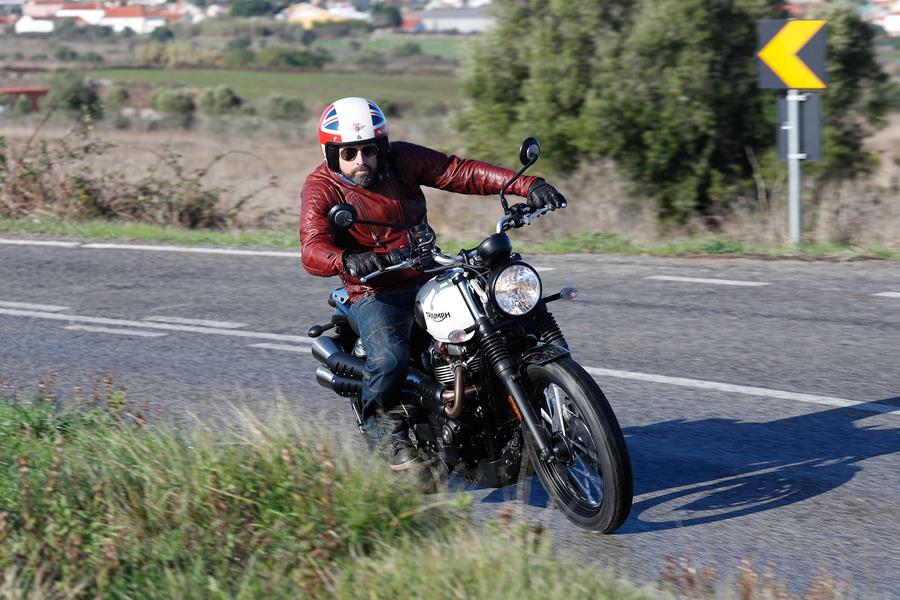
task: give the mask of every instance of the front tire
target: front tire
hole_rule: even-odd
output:
[[[545,463],[540,460],[531,436],[525,427],[525,438],[530,460],[542,484],[567,518],[580,527],[602,533],[611,533],[623,524],[630,511],[633,495],[633,483],[630,461],[623,434],[611,407],[598,385],[580,365],[568,356],[543,365],[527,365],[526,372],[529,383],[529,396],[540,423],[544,426],[549,436],[569,449],[568,458],[562,462]]]

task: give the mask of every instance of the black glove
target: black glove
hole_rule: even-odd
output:
[[[390,250],[387,256],[387,259],[390,265],[396,265],[408,260],[411,256],[410,248],[406,247],[404,248]]]
[[[388,266],[388,262],[384,257],[373,252],[364,252],[356,254],[351,254],[344,257],[344,264],[351,276],[359,278],[363,277],[380,270]]]
[[[528,192],[527,203],[531,208],[535,210],[547,207],[553,210],[566,207],[566,200],[562,194],[551,185],[543,180],[539,180],[531,185]]]

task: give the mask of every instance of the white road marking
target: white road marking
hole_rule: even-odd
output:
[[[150,316],[142,319],[145,321],[180,324],[187,325],[195,325],[205,327],[209,327],[227,329],[237,329],[247,326],[242,323],[223,321],[197,319],[162,316]]]
[[[66,330],[91,332],[142,337],[161,337],[166,336],[169,334],[157,332],[152,332],[130,329],[119,329],[103,327],[97,327],[85,325],[72,325],[65,327]]]
[[[740,286],[751,287],[755,287],[771,285],[770,283],[735,280],[731,280],[708,278],[700,278],[673,276],[658,275],[646,277],[646,279],[668,281],[722,285]]]
[[[69,309],[69,307],[63,306],[38,304],[18,302],[0,301],[0,307],[17,309],[36,310],[51,312],[64,311]]]
[[[900,416],[900,409],[847,399],[717,382],[594,367],[587,366],[585,370],[593,376],[624,379],[699,389],[712,390],[754,396],[788,400],[840,408],[849,408],[876,413]],[[218,335],[283,342],[287,344],[257,344],[252,347],[299,352],[306,352],[307,348],[300,348],[289,344],[311,345],[315,339],[309,337],[208,327],[204,327],[119,319],[0,308],[0,315],[4,315],[60,321],[149,329]],[[133,335],[141,335],[131,330],[127,331]]]
[[[199,247],[164,245],[115,244],[111,243],[90,243],[80,246],[85,249],[105,249],[186,253],[251,256],[284,257],[296,259],[300,257],[299,249],[291,252],[279,251],[268,251]]]
[[[881,292],[883,293],[878,293],[872,294],[873,296],[882,297],[896,298],[900,298],[900,292]]]
[[[30,246],[42,246],[65,247],[78,247],[82,244],[78,242],[73,242],[50,240],[15,239],[4,238],[0,238],[0,244]]]
[[[807,394],[771,389],[738,385],[716,382],[626,371],[614,370],[596,367],[585,367],[586,371],[592,375],[648,382],[692,388],[712,390],[754,396],[790,400],[833,407],[846,408],[854,408],[863,411],[900,416],[900,410],[889,407],[852,400],[834,397]]]
[[[149,329],[218,335],[306,344],[312,343],[312,337],[236,330],[228,329],[159,323],[121,319],[61,314],[0,308],[0,315],[4,315],[81,323],[130,327]]]
[[[307,346],[298,346],[283,344],[260,343],[258,344],[251,344],[250,347],[264,349],[276,350],[300,353],[309,353],[311,347]]]

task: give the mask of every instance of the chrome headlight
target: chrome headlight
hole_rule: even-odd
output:
[[[492,289],[495,302],[504,313],[513,316],[519,316],[524,315],[534,309],[541,297],[542,289],[540,278],[535,270],[525,264],[512,264],[503,269],[494,280]]]

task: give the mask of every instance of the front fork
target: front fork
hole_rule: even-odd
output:
[[[554,462],[557,454],[546,431],[540,423],[532,407],[521,381],[521,377],[514,365],[502,336],[494,327],[474,298],[470,289],[467,273],[461,272],[453,276],[451,281],[456,285],[476,322],[476,327],[484,354],[512,399],[518,413],[528,429],[536,445],[540,459],[546,462]]]

